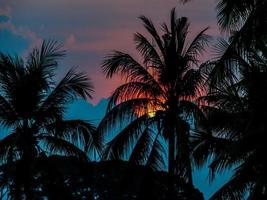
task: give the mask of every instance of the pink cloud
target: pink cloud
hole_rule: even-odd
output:
[[[98,38],[98,39],[95,40],[79,41],[79,37],[72,34],[69,36],[67,38],[64,46],[71,51],[80,52],[97,52],[102,53],[107,51],[108,50],[118,49],[125,50],[130,48],[128,47],[134,48],[132,40],[133,38],[133,33],[131,30],[123,29],[122,30],[116,29],[117,30],[112,30],[100,33],[92,33],[88,34],[88,38],[94,34],[97,34]]]
[[[1,8],[0,6],[0,15],[3,15],[10,16],[11,10],[12,9],[8,6],[3,7]]]

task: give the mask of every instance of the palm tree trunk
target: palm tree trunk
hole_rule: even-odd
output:
[[[166,119],[165,128],[166,132],[165,136],[166,135],[168,139],[168,171],[169,175],[168,188],[167,199],[172,199],[174,198],[175,184],[175,176],[174,178],[175,172],[175,120],[176,116],[175,111],[175,102],[173,98],[170,98],[168,104],[169,104],[169,108],[167,112]]]
[[[170,123],[168,126],[169,133],[168,131],[169,136],[168,139],[169,139],[168,142],[169,147],[168,148],[168,169],[169,175],[168,188],[167,199],[173,199],[175,195],[175,163],[175,138],[174,127],[170,125],[172,125],[172,123]],[[170,122],[173,120],[168,121]]]
[[[169,174],[173,176],[175,173],[175,161],[174,157],[175,147],[174,134],[175,133],[171,132],[170,131],[169,136],[170,134],[168,144],[169,145],[168,152],[169,150],[168,154],[169,158],[168,159],[168,170]]]
[[[23,150],[23,154],[22,161],[23,165],[24,181],[24,193],[27,200],[32,200],[33,198],[32,178],[31,165],[33,163],[34,151],[32,134],[29,128],[28,120],[24,120],[23,122],[24,132],[24,136],[26,140],[26,143]]]
[[[166,129],[167,129],[169,150],[168,155],[169,155],[168,160],[168,171],[171,176],[175,175],[175,132],[176,114],[176,108],[177,106],[176,99],[174,96],[170,96],[168,104],[169,108],[166,118],[167,118]]]

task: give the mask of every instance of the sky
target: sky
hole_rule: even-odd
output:
[[[105,56],[113,50],[119,50],[136,56],[135,46],[133,40],[133,33],[138,32],[145,33],[142,24],[138,18],[141,14],[150,18],[154,21],[155,25],[159,25],[163,22],[168,22],[171,7],[176,7],[178,16],[187,16],[191,22],[191,26],[189,35],[192,36],[206,27],[210,27],[207,33],[211,35],[218,35],[218,29],[216,23],[215,0],[201,0],[194,0],[184,6],[176,0],[74,0],[48,0],[44,1],[40,0],[0,0],[0,51],[26,56],[29,51],[34,47],[40,45],[43,39],[50,40],[48,39],[56,40],[64,44],[64,47],[67,51],[67,56],[61,63],[59,70],[61,77],[71,67],[78,67],[79,71],[86,71],[94,83],[96,92],[92,101],[95,105],[102,98],[108,97],[111,93],[122,81],[117,77],[112,80],[107,80],[101,71],[101,64]]]
[[[11,54],[26,57],[33,47],[38,47],[44,39],[49,40],[56,40],[64,44],[64,47],[67,51],[67,56],[60,64],[58,71],[58,78],[62,77],[71,67],[77,67],[78,70],[86,72],[93,82],[95,86],[95,90],[94,99],[89,102],[81,101],[72,105],[70,108],[69,117],[76,117],[84,119],[88,119],[88,114],[90,119],[97,121],[104,115],[107,99],[112,92],[122,81],[119,77],[107,80],[101,71],[101,64],[105,56],[113,50],[119,50],[137,56],[133,39],[134,32],[145,32],[138,17],[144,15],[152,19],[157,27],[163,22],[168,22],[171,8],[176,7],[178,16],[184,16],[188,17],[191,24],[189,38],[195,35],[204,28],[209,27],[208,34],[217,37],[219,33],[216,21],[215,0],[193,0],[184,6],[176,0],[66,0],[0,0],[0,51]],[[228,179],[229,175],[223,175],[212,185],[207,184],[207,178],[208,170],[202,170],[194,174],[195,181],[207,198],[220,185]],[[203,58],[207,57],[208,53]]]

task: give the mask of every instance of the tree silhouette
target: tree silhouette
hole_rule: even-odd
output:
[[[267,195],[266,188],[267,184],[266,180],[266,156],[264,155],[266,151],[266,121],[267,109],[266,105],[267,71],[267,52],[265,48],[261,51],[252,49],[245,53],[246,57],[240,56],[237,52],[231,55],[231,64],[232,68],[228,68],[228,76],[222,75],[219,84],[210,84],[210,90],[207,96],[200,98],[210,105],[204,107],[211,130],[200,132],[197,138],[199,144],[195,151],[194,155],[200,165],[211,156],[212,162],[210,165],[212,179],[215,172],[220,172],[226,169],[234,168],[232,178],[210,198],[213,200],[234,199],[244,199],[247,195],[250,200],[262,199],[266,199]],[[207,67],[208,81],[214,82],[213,64]]]
[[[2,166],[7,165],[16,169],[14,179],[1,186],[8,190],[13,199],[23,199],[23,195],[28,199],[34,198],[34,171],[31,166],[35,158],[47,156],[52,154],[69,155],[76,156],[87,161],[87,152],[93,149],[99,150],[100,146],[95,135],[95,127],[91,124],[82,120],[69,120],[63,119],[67,104],[78,98],[90,98],[93,91],[93,87],[90,81],[85,74],[76,72],[72,68],[56,85],[55,78],[55,71],[58,65],[57,60],[62,57],[65,53],[57,42],[49,41],[44,41],[40,49],[34,49],[30,54],[26,62],[20,58],[7,55],[0,53],[0,124],[8,128],[9,132],[0,142],[0,161]],[[7,180],[5,175],[1,170],[1,184]]]
[[[248,22],[251,23],[249,24],[254,23],[255,27],[263,29],[265,27],[260,27],[262,23],[266,24],[266,15],[264,14],[266,10],[266,1],[258,0],[219,0],[216,7],[217,13],[217,17],[218,23],[223,31],[233,32],[234,31],[239,31],[242,26]],[[179,0],[180,2],[185,3],[189,2],[191,0]],[[250,19],[253,18],[253,20]]]
[[[209,38],[205,33],[206,29],[202,30],[188,45],[186,42],[189,25],[188,21],[186,17],[178,18],[176,16],[175,9],[172,9],[170,17],[170,26],[164,23],[162,26],[163,34],[161,37],[151,21],[146,16],[139,17],[148,33],[152,38],[152,43],[143,35],[139,33],[134,34],[134,39],[136,43],[136,48],[143,58],[143,65],[139,64],[136,60],[126,53],[115,51],[105,59],[102,68],[107,77],[111,78],[114,74],[118,74],[126,78],[126,82],[115,90],[110,98],[107,113],[99,126],[99,132],[102,136],[120,124],[122,125],[127,124],[107,145],[105,153],[105,159],[127,159],[127,152],[131,152],[129,160],[133,163],[150,166],[155,169],[161,169],[165,161],[163,155],[164,147],[163,137],[168,142],[168,170],[171,175],[175,174],[182,178],[188,183],[192,184],[190,153],[192,149],[190,145],[190,126],[187,120],[194,115],[199,118],[203,115],[193,101],[202,89],[201,84],[202,76],[197,67],[199,62],[198,57],[202,52],[204,47],[207,43]]]
[[[45,167],[47,173],[45,173],[35,181],[39,188],[43,189],[35,192],[35,199],[44,199],[55,200],[62,199],[66,200],[81,199],[87,199],[91,200],[95,199],[116,200],[137,200],[152,199],[159,200],[180,199],[203,200],[203,194],[193,187],[176,177],[173,183],[176,189],[172,194],[170,199],[168,195],[169,175],[167,172],[161,172],[155,171],[143,166],[135,166],[128,162],[122,161],[83,162],[74,157],[58,156],[51,156],[47,158],[37,158],[33,168],[38,170]],[[7,171],[11,172],[14,169],[8,168]],[[36,195],[37,192],[39,196]]]

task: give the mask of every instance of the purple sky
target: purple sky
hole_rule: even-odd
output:
[[[188,16],[191,23],[191,35],[208,26],[210,27],[209,34],[213,35],[217,35],[218,31],[216,23],[215,0],[196,0],[184,5],[180,4],[177,0],[72,0],[0,0],[0,51],[4,51],[24,55],[33,47],[39,44],[44,39],[54,39],[64,43],[68,53],[67,57],[65,58],[59,71],[61,75],[66,72],[69,67],[78,66],[80,70],[88,72],[88,75],[93,79],[96,91],[93,103],[97,103],[101,98],[109,96],[112,90],[120,83],[120,79],[116,78],[111,80],[106,80],[101,71],[100,66],[104,56],[114,49],[124,51],[135,55],[133,39],[133,33],[138,32],[144,33],[144,29],[137,17],[143,14],[151,18],[157,25],[165,21],[168,22],[169,13],[171,8],[176,7],[178,16]]]

